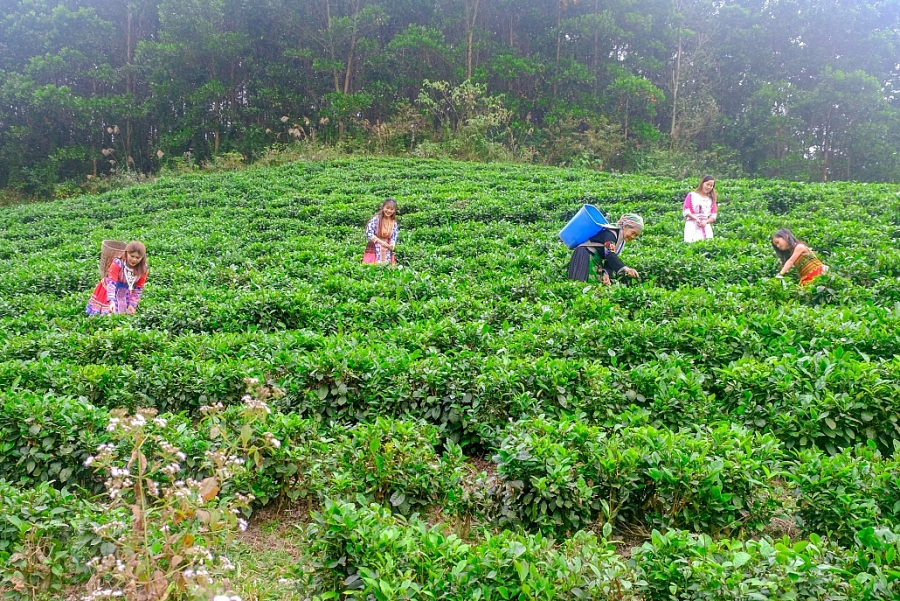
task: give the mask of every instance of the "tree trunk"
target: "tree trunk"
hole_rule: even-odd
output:
[[[326,41],[332,63],[335,61],[335,54],[334,45],[332,37],[332,23],[330,5],[330,0],[325,0],[326,16],[326,25],[327,39]],[[339,73],[337,69],[332,67],[334,88],[337,93],[341,91],[339,79]]]
[[[594,88],[594,94],[599,95],[599,79],[598,75],[599,61],[599,28],[595,25],[593,40],[594,46],[592,64],[592,68],[595,79]],[[594,5],[594,15],[599,18],[599,0],[595,0]],[[626,132],[626,138],[627,136],[627,130]]]
[[[848,181],[851,179],[851,153],[850,148],[851,146],[849,138],[845,144],[846,164],[847,162],[845,179]],[[852,118],[848,123],[847,127],[847,131],[850,131],[853,123]]]
[[[832,110],[830,105],[826,114],[825,125],[823,132],[822,139],[823,160],[822,167],[822,182],[828,182],[828,172],[831,146],[829,143],[829,137],[831,137],[831,131],[830,122]]]
[[[220,142],[221,116],[220,117],[221,109],[221,105],[219,99],[217,99],[214,104],[215,118],[216,128],[214,131],[214,145],[213,154],[217,155],[219,150]]]
[[[131,2],[126,2],[126,95],[132,95],[132,102],[134,94],[131,71],[132,59],[132,10]],[[125,140],[126,170],[131,163],[132,153],[131,143],[132,135],[132,129],[131,112],[129,108],[125,126]]]
[[[670,150],[674,150],[675,146],[675,137],[677,114],[678,92],[680,81],[680,77],[682,50],[682,43],[683,43],[681,30],[679,27],[678,38],[678,43],[676,57],[676,62],[672,77],[673,79],[673,95],[672,110],[670,130]]]
[[[473,69],[473,40],[474,34],[472,30],[470,30],[467,35],[467,79],[471,80]]]
[[[556,99],[558,91],[558,85],[559,67],[561,52],[561,32],[560,28],[561,22],[561,4],[562,0],[557,0],[557,18],[556,27],[557,31],[556,46],[556,76],[554,79],[552,96]]]
[[[464,5],[466,14],[467,44],[467,79],[471,79],[473,71],[474,28],[476,24],[480,0],[474,0],[474,4],[470,4],[472,0],[466,0]]]
[[[350,46],[347,57],[343,90],[344,94],[349,94],[351,87],[351,76],[355,50],[358,38],[358,17],[360,9],[360,1],[356,0],[354,7],[353,22],[353,27],[351,35]]]

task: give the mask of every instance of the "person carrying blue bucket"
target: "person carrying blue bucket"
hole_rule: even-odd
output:
[[[559,234],[561,239],[573,252],[568,268],[568,277],[573,280],[588,281],[597,277],[605,285],[611,284],[611,277],[623,274],[633,278],[639,277],[638,271],[625,265],[620,256],[626,242],[634,241],[644,230],[644,220],[637,214],[629,213],[622,216],[615,226],[608,223],[599,210],[590,205],[585,205]]]

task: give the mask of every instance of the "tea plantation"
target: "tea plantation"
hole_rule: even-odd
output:
[[[0,215],[0,591],[3,599],[330,599],[875,600],[900,598],[900,324],[900,186],[720,180],[715,239],[684,245],[681,202],[696,183],[560,169],[431,161],[357,159],[183,177],[98,196],[5,208]],[[647,230],[622,253],[641,279],[607,287],[566,280],[569,252],[556,237],[569,215],[588,202],[614,218],[626,211],[643,215]],[[83,309],[98,278],[98,254],[103,239],[140,240],[147,244],[150,273],[136,316],[86,317]],[[768,239],[780,227],[791,227],[832,269],[809,287],[771,278],[780,268]],[[361,265],[364,225],[388,195],[397,198],[401,214],[397,269]],[[250,533],[289,550],[271,562]]]

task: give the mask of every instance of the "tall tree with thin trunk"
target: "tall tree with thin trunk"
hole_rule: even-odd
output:
[[[466,37],[466,79],[471,79],[473,75],[474,53],[474,39],[475,31],[479,15],[480,0],[464,0]]]

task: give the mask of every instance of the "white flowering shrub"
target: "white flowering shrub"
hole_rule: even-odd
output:
[[[230,435],[231,429],[215,427],[217,416],[224,409],[220,403],[202,407],[204,431],[210,432],[209,446],[200,464],[187,468],[187,455],[171,442],[178,438],[166,419],[157,416],[155,410],[144,409],[131,416],[123,410],[113,410],[107,430],[112,441],[102,445],[84,463],[105,474],[105,494],[109,510],[126,507],[129,520],[110,522],[97,529],[97,534],[107,539],[116,551],[89,561],[93,574],[85,601],[120,598],[132,601],[148,601],[168,599],[239,599],[229,593],[229,574],[235,568],[226,554],[235,534],[248,528],[242,512],[248,512],[254,496],[238,493],[225,497],[219,494],[225,484],[247,470],[246,459],[248,450],[257,453],[265,446],[277,448],[281,442],[273,436],[263,436],[248,449],[249,437]],[[263,398],[247,395],[243,417],[246,427],[270,411]]]

